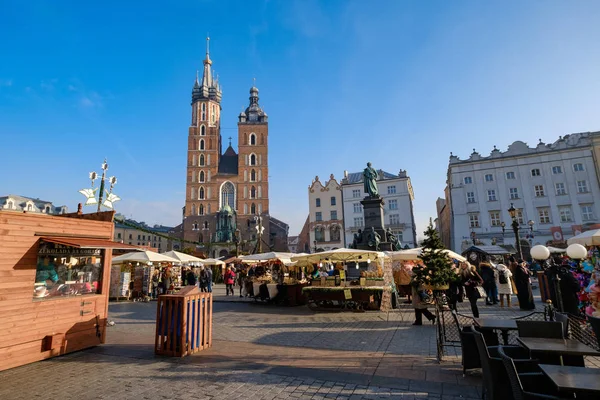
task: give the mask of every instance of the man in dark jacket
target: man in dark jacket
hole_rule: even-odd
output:
[[[187,274],[186,278],[187,280],[187,285],[191,285],[196,286],[197,280],[196,274],[194,273],[193,269],[189,268]]]

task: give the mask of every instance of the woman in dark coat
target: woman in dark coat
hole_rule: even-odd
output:
[[[530,280],[531,273],[526,264],[523,260],[519,260],[513,272],[513,277],[517,291],[517,295],[519,303],[520,310],[534,310],[535,308]]]
[[[495,292],[495,275],[491,265],[491,264],[484,262],[480,264],[480,275],[483,280],[483,287],[487,294],[486,301],[486,305],[497,304]]]
[[[478,290],[475,288],[483,283],[483,280],[479,274],[477,273],[476,268],[467,262],[461,262],[460,264],[459,275],[461,279],[461,283],[464,287],[464,291],[466,296],[469,300],[474,318],[479,318],[479,313],[477,305],[477,300],[480,296]]]
[[[580,290],[580,285],[578,281],[570,270],[568,264],[558,267],[558,275],[560,278],[560,285],[563,311],[575,315],[580,315],[579,304],[579,299],[578,294]]]

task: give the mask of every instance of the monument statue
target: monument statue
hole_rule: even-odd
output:
[[[386,230],[387,241],[391,244],[391,247],[392,251],[398,251],[402,249],[402,246],[396,235],[392,233],[391,227]]]
[[[374,247],[377,252],[379,250],[379,246],[381,239],[380,235],[376,232],[374,227],[371,227],[371,230],[368,232],[367,237],[367,243],[369,247]]]
[[[367,163],[367,168],[364,169],[363,174],[364,192],[368,194],[370,198],[371,197],[379,197],[377,185],[376,181],[378,174],[376,170],[372,167],[370,162]]]
[[[353,243],[352,241],[351,248],[357,249],[358,243],[359,245],[362,241],[363,240],[362,235],[362,230],[358,228],[358,232],[354,234]]]

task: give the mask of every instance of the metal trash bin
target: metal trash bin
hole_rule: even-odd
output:
[[[176,294],[160,295],[157,302],[157,311],[155,345],[155,354],[168,356],[181,357],[195,353],[212,346],[212,293],[204,293],[194,286],[187,286]]]

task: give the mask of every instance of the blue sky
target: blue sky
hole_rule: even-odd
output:
[[[108,157],[109,173],[119,179],[114,192],[122,197],[115,210],[147,223],[179,224],[184,200],[186,151],[191,91],[196,69],[201,69],[207,32],[211,38],[211,57],[223,87],[222,137],[237,136],[236,116],[248,101],[248,91],[254,77],[270,124],[270,187],[271,215],[290,223],[290,234],[298,234],[308,213],[307,188],[314,176],[341,178],[344,170],[361,171],[368,160],[373,166],[394,173],[406,168],[414,186],[417,230],[420,235],[430,217],[435,217],[435,198],[443,196],[449,152],[467,158],[473,148],[485,155],[495,146],[504,151],[515,139],[534,145],[540,138],[548,143],[567,133],[599,130],[600,56],[600,1],[335,1],[181,1],[173,2],[109,1],[101,2],[0,0],[0,134],[0,195],[17,194],[46,199],[74,210],[84,198],[76,191],[89,185],[88,172],[98,170],[104,157]]]

